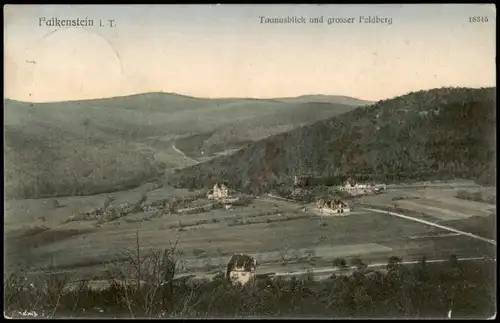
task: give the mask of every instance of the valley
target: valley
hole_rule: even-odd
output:
[[[416,261],[425,255],[429,259],[445,259],[451,254],[461,257],[494,257],[495,245],[463,235],[450,235],[449,231],[428,225],[369,210],[391,209],[425,218],[434,223],[452,226],[460,220],[460,229],[469,232],[477,229],[468,223],[472,217],[483,223],[478,235],[492,229],[488,222],[494,211],[494,205],[472,201],[466,201],[470,213],[459,220],[444,220],[425,209],[418,212],[411,208],[399,205],[395,208],[391,204],[409,196],[425,196],[436,203],[441,199],[453,199],[457,191],[465,189],[479,189],[479,185],[465,181],[422,183],[416,185],[393,185],[381,194],[348,199],[353,211],[346,216],[316,216],[313,204],[298,203],[265,196],[257,196],[246,205],[200,211],[193,214],[182,214],[175,210],[140,211],[110,220],[67,220],[74,214],[102,204],[108,195],[99,195],[84,197],[59,198],[55,210],[52,199],[45,199],[5,202],[9,215],[5,220],[5,241],[8,264],[30,264],[30,268],[48,268],[75,277],[90,278],[105,274],[107,262],[122,261],[123,251],[133,246],[138,234],[142,251],[163,249],[178,241],[178,259],[182,264],[182,274],[203,276],[216,274],[224,269],[230,256],[235,253],[252,254],[259,262],[259,273],[264,274],[322,269],[331,267],[335,258],[352,259],[359,256],[367,264],[384,262],[391,256],[397,256],[407,261]],[[126,203],[133,204],[145,199],[142,205],[162,205],[157,201],[188,198],[187,205],[208,205],[204,192],[146,185],[136,189],[112,194],[115,205]],[[453,212],[453,204],[441,204],[441,212]]]

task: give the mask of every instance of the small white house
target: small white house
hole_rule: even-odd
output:
[[[214,188],[207,193],[207,198],[210,199],[214,199],[216,200],[221,199],[228,198],[229,194],[229,190],[227,186],[224,184],[215,183]]]
[[[254,258],[248,255],[240,253],[242,254],[236,254],[232,256],[227,266],[226,277],[232,284],[238,284],[245,285],[255,280],[256,276],[256,272],[257,262]]]
[[[333,215],[349,213],[351,211],[349,207],[346,203],[339,199],[333,199],[326,201],[322,199],[320,199],[317,203],[318,210],[322,213],[328,215]]]

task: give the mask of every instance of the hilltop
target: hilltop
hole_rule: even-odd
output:
[[[308,173],[325,178],[340,178],[350,175],[361,176],[365,178],[387,181],[406,179],[426,179],[467,178],[490,183],[495,177],[495,88],[472,89],[464,88],[441,88],[427,91],[415,92],[355,109],[347,113],[284,133],[277,134],[249,145],[232,155],[220,157],[205,163],[183,169],[169,178],[169,184],[179,187],[204,187],[220,180],[229,181],[233,187],[244,191],[265,192],[279,185],[290,185],[294,174]]]
[[[197,163],[183,154],[198,153],[201,146],[211,155],[228,149],[239,148],[253,141],[352,110],[355,106],[335,103],[335,97],[326,103],[312,104],[305,102],[298,103],[259,99],[204,99],[169,93],[147,93],[128,96],[91,100],[39,103],[20,102],[4,99],[4,125],[5,193],[8,198],[34,198],[71,195],[85,195],[120,190],[136,186],[159,177],[167,170],[185,167]],[[176,144],[181,151],[174,149]],[[258,130],[255,125],[262,125]]]
[[[366,101],[346,96],[330,95],[314,94],[309,95],[304,95],[296,97],[276,98],[274,100],[278,101],[300,103],[308,102],[313,103],[334,103],[358,106],[365,105],[370,101]],[[374,103],[373,101],[369,103]]]

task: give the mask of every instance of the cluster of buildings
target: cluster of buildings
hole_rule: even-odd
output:
[[[339,187],[340,190],[346,192],[350,195],[352,196],[377,193],[383,189],[385,188],[377,185],[355,183],[352,179],[348,179],[344,184],[343,186]]]
[[[255,280],[256,276],[257,262],[253,257],[245,254],[234,254],[231,258],[227,266],[225,276],[231,283],[245,285]],[[326,215],[345,215],[351,212],[351,209],[347,203],[339,198],[334,197],[332,198],[321,199],[316,202],[317,209],[320,213]],[[352,196],[366,194],[372,194],[384,189],[384,187],[368,184],[361,184],[355,183],[352,179],[348,179],[339,189],[347,193]],[[221,184],[217,183],[207,194],[208,199],[220,201],[226,201],[231,198],[230,190],[225,182]],[[310,186],[315,179],[311,176],[306,175],[298,176],[294,176],[294,184],[296,187],[305,186]]]
[[[371,194],[376,193],[381,190],[386,188],[382,185],[360,184],[355,182],[352,178],[348,178],[343,185],[339,187],[339,190],[344,191],[351,195],[356,196],[354,195]],[[319,184],[328,182],[327,180],[323,180],[319,177],[315,177],[311,175],[303,174],[299,175],[294,175],[294,187],[301,187],[314,186],[315,184]]]

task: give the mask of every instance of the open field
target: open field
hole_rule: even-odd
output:
[[[432,222],[475,234],[490,239],[496,239],[496,205],[489,203],[457,198],[457,194],[472,192],[487,192],[489,197],[496,195],[493,187],[482,187],[470,181],[447,181],[445,182],[435,182],[417,183],[410,185],[389,185],[386,194],[371,196],[365,196],[359,199],[358,203],[378,208],[394,211]]]
[[[425,255],[430,258],[446,258],[452,253],[462,257],[474,257],[492,253],[492,247],[468,237],[451,234],[446,230],[399,218],[354,208],[350,216],[336,217],[319,217],[315,215],[313,205],[302,205],[269,197],[259,197],[246,206],[235,206],[228,210],[219,208],[195,214],[161,213],[152,211],[132,213],[101,224],[94,220],[80,221],[64,221],[76,211],[96,207],[103,203],[107,195],[85,197],[58,198],[59,207],[51,206],[51,199],[7,201],[5,223],[6,265],[28,263],[34,268],[46,268],[50,266],[62,272],[70,272],[80,277],[93,277],[104,271],[106,262],[122,259],[124,249],[134,246],[138,231],[141,250],[159,250],[178,240],[179,259],[183,262],[184,273],[211,273],[223,270],[232,253],[242,252],[254,255],[260,263],[259,272],[277,272],[329,267],[337,256],[349,260],[358,255],[367,263],[384,262],[390,256],[395,255],[407,260],[415,260]],[[200,196],[201,192],[189,192],[168,187],[158,188],[147,185],[130,191],[114,193],[113,204],[134,203],[146,195],[146,204],[177,197]],[[360,200],[390,200],[395,192],[362,198]],[[210,201],[197,197],[190,205],[205,205]]]
[[[431,215],[432,216],[440,220],[446,221],[462,219],[466,219],[473,216],[488,216],[491,212],[492,207],[488,205],[480,205],[480,203],[475,202],[477,205],[472,205],[474,202],[464,201],[461,201],[455,198],[448,198],[436,200],[423,198],[407,201],[397,201],[394,203],[397,208],[406,209]]]
[[[465,219],[476,216],[483,217],[488,217],[492,212],[496,212],[496,206],[488,203],[462,199],[456,197],[458,191],[469,191],[474,192],[482,187],[470,181],[448,182],[422,183],[411,185],[387,185],[387,191],[384,195],[368,196],[362,197],[359,202],[365,204],[382,207],[391,207],[416,213],[433,218],[439,221],[447,221]]]

